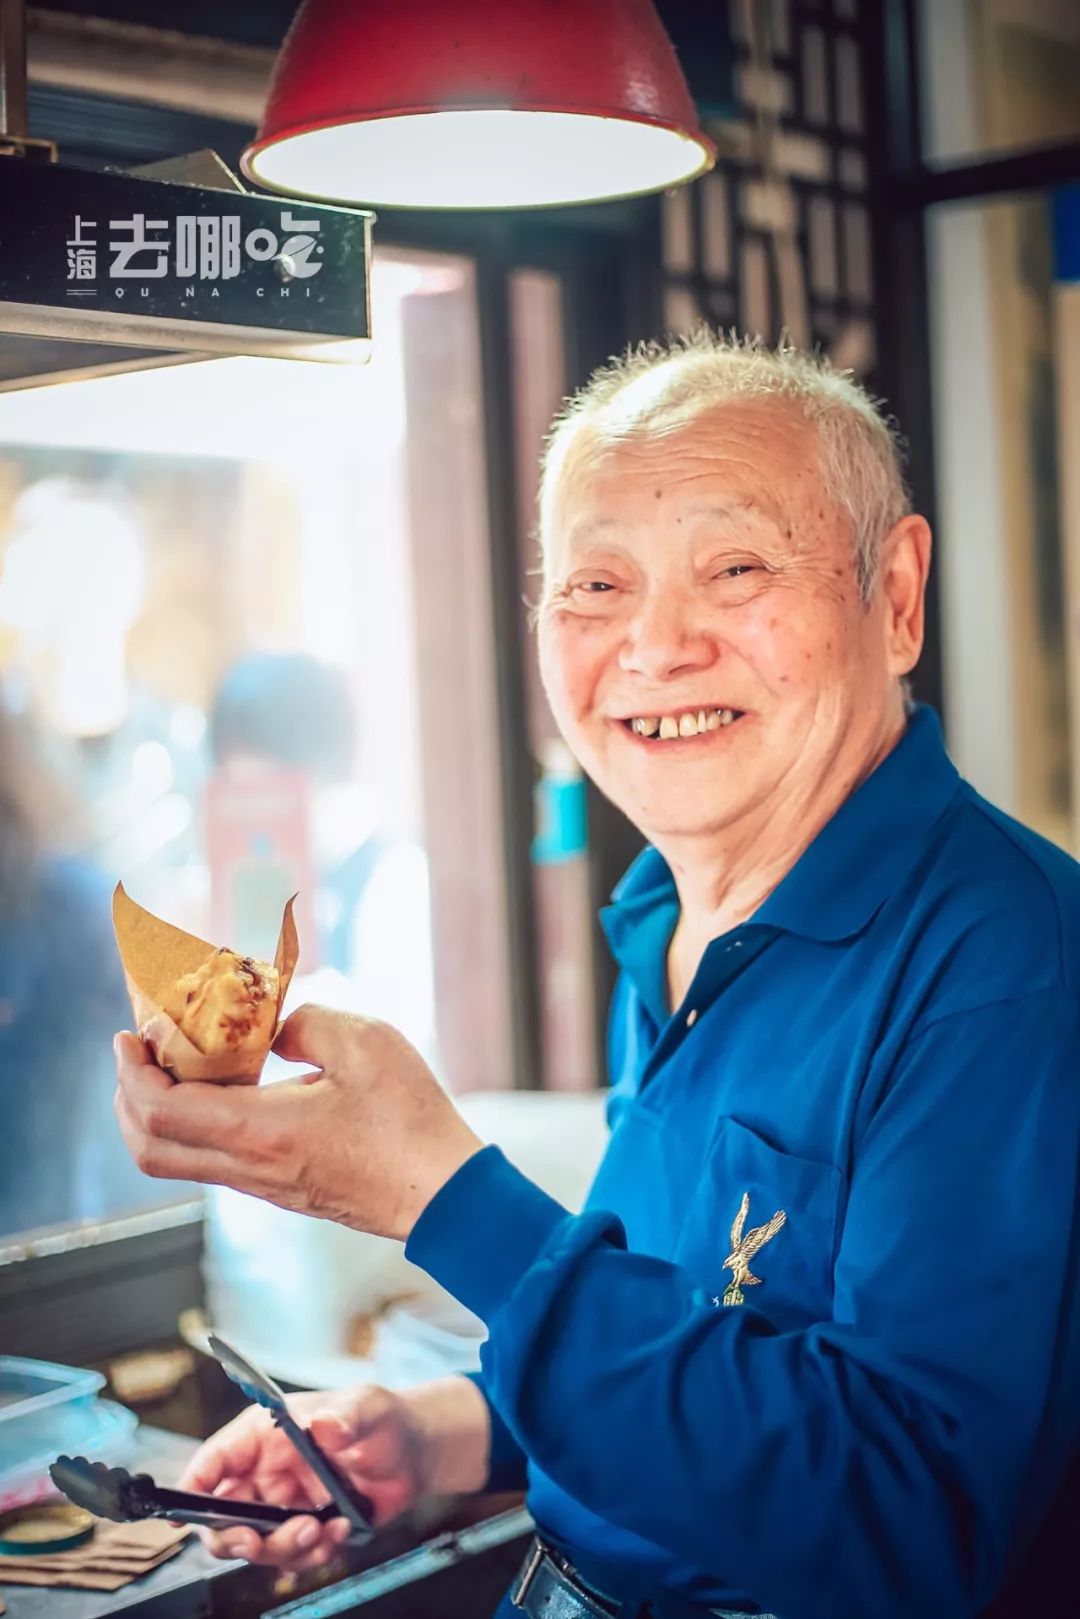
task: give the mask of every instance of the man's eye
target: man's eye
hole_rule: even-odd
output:
[[[717,576],[720,578],[735,578],[751,572],[756,571],[755,566],[748,564],[738,564],[722,570]]]
[[[597,580],[580,581],[572,588],[589,593],[599,593],[612,590],[615,587],[609,582]]]

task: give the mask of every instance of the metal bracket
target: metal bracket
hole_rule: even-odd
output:
[[[0,156],[13,157],[39,162],[56,162],[58,158],[57,142],[46,139],[0,133]]]
[[[202,149],[191,153],[158,160],[123,171],[149,178],[195,186],[205,189],[228,191],[245,195],[252,194],[212,149]]]

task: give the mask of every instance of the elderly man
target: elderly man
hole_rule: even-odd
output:
[[[119,1040],[119,1120],[136,1159],[149,1174],[225,1182],[293,1208],[405,1240],[409,1255],[488,1323],[482,1373],[396,1394],[364,1389],[296,1401],[386,1519],[424,1493],[525,1481],[540,1536],[504,1612],[642,1615],[764,1612],[795,1619],[971,1619],[1018,1576],[1061,1491],[1080,1437],[1080,1010],[1080,871],[1070,859],[983,801],[949,763],[934,713],[907,703],[905,678],[919,657],[931,534],[907,505],[893,436],[865,393],[817,359],[725,344],[703,333],[688,343],[643,349],[599,373],[558,422],[546,458],[541,514],[545,580],[538,625],[544,682],[561,731],[585,769],[649,840],[602,918],[621,971],[611,1011],[611,1142],[584,1213],[574,1218],[473,1135],[411,1047],[389,1026],[304,1008],[286,1024],[278,1049],[316,1072],[261,1091],[171,1085],[132,1035]],[[254,1559],[317,1567],[345,1529],[303,1515],[320,1497],[279,1436],[250,1412],[203,1446],[187,1483],[294,1503],[301,1514],[264,1543],[240,1529],[216,1544]],[[1014,1612],[1052,1611],[1030,1588]]]

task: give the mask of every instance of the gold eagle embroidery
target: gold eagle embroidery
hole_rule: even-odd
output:
[[[742,1305],[745,1301],[742,1287],[761,1284],[761,1278],[750,1273],[750,1262],[763,1246],[771,1240],[786,1222],[786,1213],[781,1210],[776,1212],[767,1224],[752,1229],[743,1237],[743,1228],[749,1209],[749,1193],[744,1193],[731,1230],[731,1251],[723,1266],[732,1270],[733,1278],[723,1294],[723,1305],[728,1306]]]

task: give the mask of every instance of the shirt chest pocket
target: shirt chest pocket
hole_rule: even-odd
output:
[[[753,1306],[783,1330],[794,1330],[833,1316],[832,1270],[841,1181],[837,1168],[779,1151],[751,1129],[733,1119],[723,1119],[716,1130],[703,1171],[702,1180],[681,1229],[674,1259],[692,1274],[709,1297],[719,1304]]]

